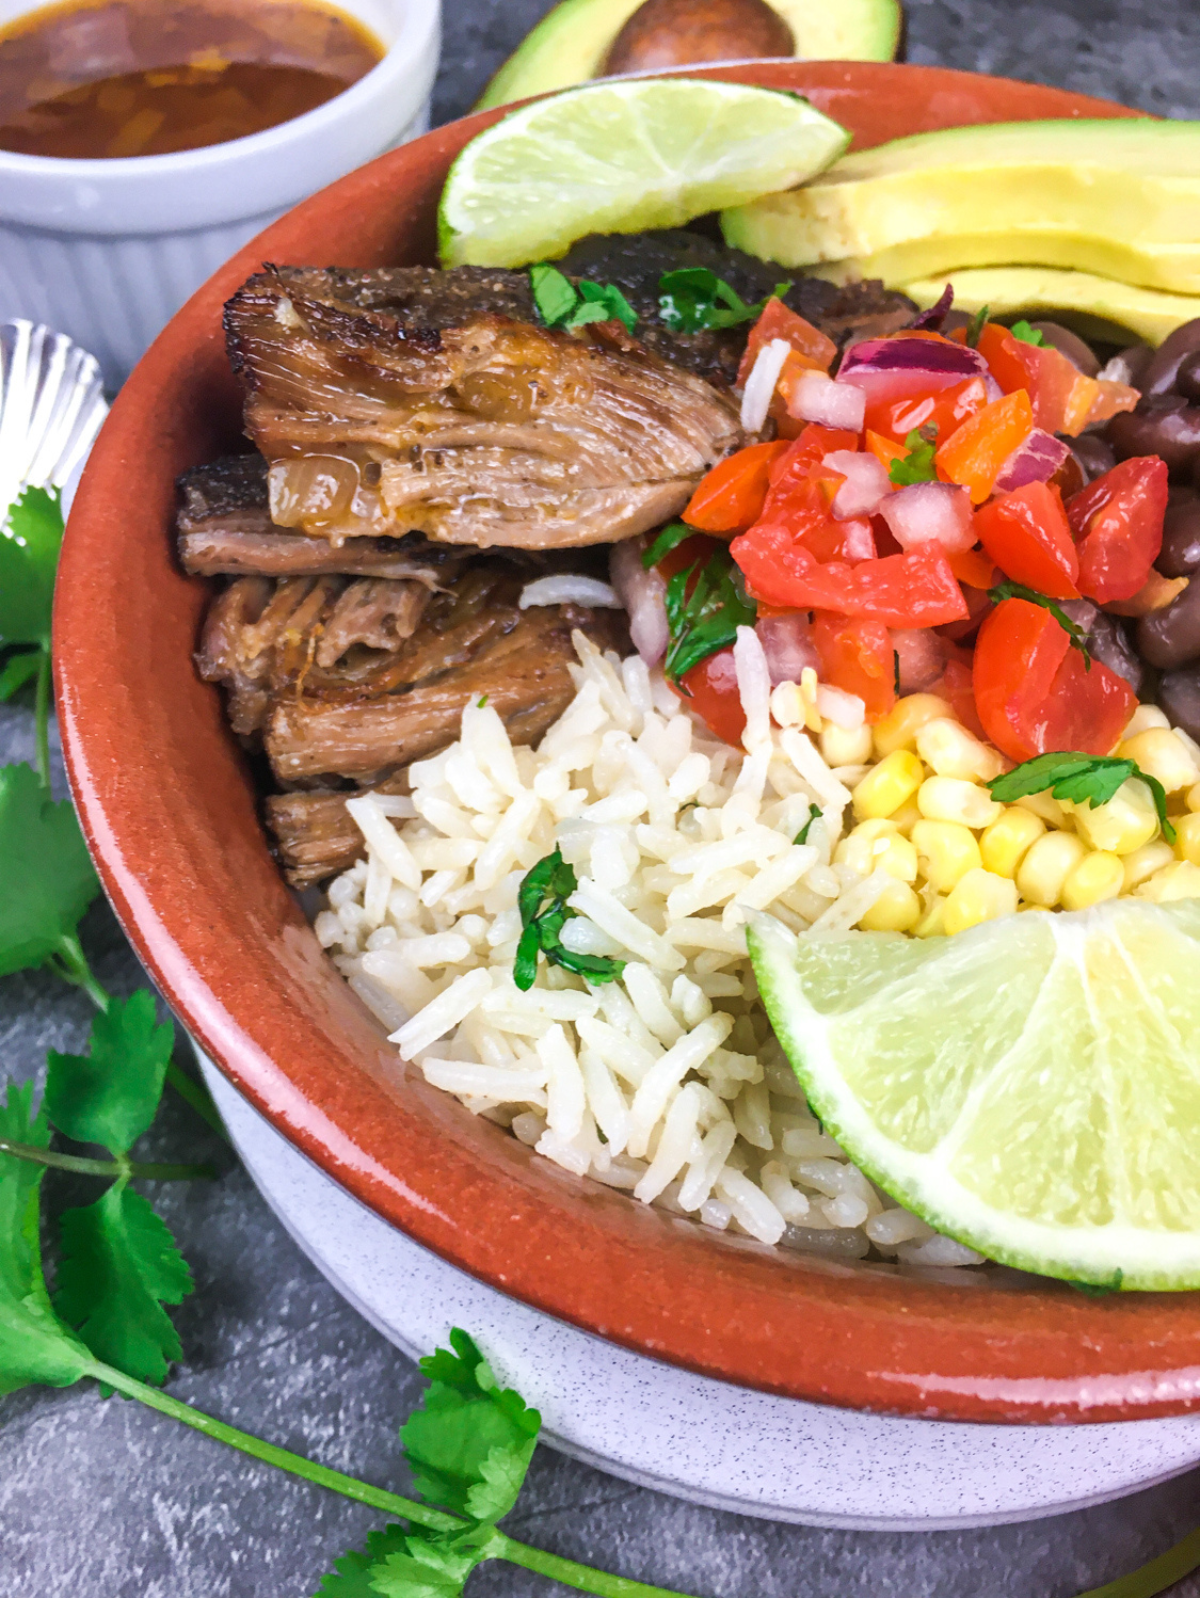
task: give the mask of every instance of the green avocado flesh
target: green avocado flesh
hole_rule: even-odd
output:
[[[1084,272],[1171,294],[1200,294],[1200,123],[1138,119],[1033,122],[950,129],[914,136],[849,155],[805,188],[770,196],[722,214],[726,242],[789,267],[813,266],[839,281],[878,276],[893,287],[962,268],[1037,266]]]
[[[531,32],[491,81],[475,109],[481,110],[586,82],[601,72],[605,58],[619,30],[640,6],[642,0],[563,0]],[[901,14],[898,0],[769,0],[792,31],[798,59],[891,61],[899,42]]]

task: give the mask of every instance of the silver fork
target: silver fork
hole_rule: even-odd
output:
[[[83,461],[108,412],[97,360],[64,335],[21,318],[0,323],[0,531],[5,525],[8,508],[26,486],[63,488]]]

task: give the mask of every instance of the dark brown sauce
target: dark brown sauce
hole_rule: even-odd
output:
[[[26,154],[70,158],[116,158],[170,153],[225,142],[283,123],[333,98],[366,74],[381,58],[384,46],[358,22],[334,6],[311,0],[75,0],[33,11],[0,30],[0,149]]]

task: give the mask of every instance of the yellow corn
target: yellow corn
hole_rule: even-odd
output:
[[[984,828],[1000,816],[1003,807],[993,799],[986,789],[972,782],[948,776],[932,776],[922,783],[917,795],[917,803],[923,815],[929,820],[955,822],[974,829]]]
[[[835,862],[849,865],[866,878],[874,869],[882,869],[892,876],[907,883],[913,882],[917,876],[918,862],[917,852],[912,843],[901,835],[890,820],[876,819],[859,823],[837,846],[834,856]]]
[[[910,837],[913,826],[922,819],[920,810],[915,803],[910,802],[893,813],[888,819],[903,836]]]
[[[871,728],[865,722],[852,731],[848,731],[831,722],[825,721],[820,738],[820,748],[823,757],[831,767],[863,764],[871,761],[873,748]]]
[[[950,705],[939,697],[931,694],[919,693],[898,700],[891,711],[876,724],[873,730],[875,748],[880,756],[884,757],[899,749],[913,748],[919,729],[933,719],[950,717],[952,713]]]
[[[1157,779],[1168,794],[1194,786],[1200,779],[1200,770],[1191,754],[1175,733],[1168,728],[1154,727],[1142,731],[1122,742],[1117,751],[1119,757],[1133,759],[1145,774]]]
[[[988,920],[1016,912],[1018,897],[1014,881],[977,867],[964,875],[947,898],[944,909],[944,924],[946,933],[951,935]]]
[[[861,819],[889,817],[909,800],[921,785],[924,775],[922,763],[910,750],[896,749],[879,762],[853,789],[854,814]]]
[[[1132,853],[1122,857],[1123,875],[1123,892],[1129,894],[1160,869],[1174,862],[1175,856],[1170,846],[1162,838],[1151,841]]]
[[[1195,865],[1200,866],[1200,813],[1190,812],[1175,819],[1176,840],[1174,850],[1176,856]]]
[[[1035,841],[1026,854],[1017,871],[1016,884],[1023,898],[1044,908],[1052,908],[1059,902],[1066,879],[1088,851],[1079,837],[1068,832],[1050,831]]]
[[[892,880],[871,908],[861,917],[858,925],[865,930],[878,931],[906,932],[913,928],[921,916],[921,904],[917,895],[907,883],[899,880]]]
[[[978,782],[985,782],[999,776],[1004,768],[1003,759],[996,750],[983,743],[959,723],[948,717],[938,717],[928,722],[918,730],[916,738],[917,754],[936,775]]]
[[[944,909],[947,901],[943,896],[935,894],[926,904],[921,918],[911,930],[914,936],[922,938],[945,935]]]
[[[1015,801],[1016,805],[1037,816],[1051,827],[1063,830],[1073,830],[1073,819],[1058,801],[1057,802],[1047,791],[1023,796]]]
[[[1131,853],[1152,839],[1158,830],[1158,820],[1152,796],[1146,784],[1135,777],[1124,782],[1110,801],[1096,807],[1085,801],[1072,805],[1076,830],[1092,849],[1123,855]]]
[[[1000,816],[986,828],[980,840],[980,846],[983,864],[988,871],[1009,878],[1015,878],[1018,866],[1028,850],[1046,831],[1045,823],[1037,816],[1026,810],[1013,805],[1005,808]]]
[[[967,872],[981,867],[982,861],[979,844],[974,835],[967,827],[958,822],[923,819],[913,827],[911,840],[917,851],[920,872],[937,893],[949,893]]]
[[[1185,898],[1200,897],[1200,868],[1189,861],[1176,861],[1157,872],[1136,889],[1136,896],[1156,902],[1165,902]]]
[[[1124,740],[1130,740],[1149,728],[1165,728],[1169,726],[1168,718],[1158,706],[1146,704],[1137,706],[1122,736]]]
[[[1087,854],[1070,872],[1064,882],[1061,895],[1062,904],[1066,910],[1079,910],[1116,896],[1123,890],[1124,872],[1121,858],[1115,854],[1102,851],[1094,851]]]
[[[1200,812],[1200,782],[1188,790],[1185,800],[1188,810],[1196,812]]]

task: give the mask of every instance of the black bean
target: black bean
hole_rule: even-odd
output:
[[[1116,456],[1111,445],[1099,434],[1091,433],[1064,440],[1083,469],[1088,482],[1110,470],[1116,463]]]
[[[1085,375],[1095,377],[1100,369],[1100,363],[1087,343],[1069,329],[1054,321],[1040,320],[1030,324],[1034,329],[1042,333],[1044,343],[1060,351]]]
[[[1158,689],[1158,703],[1173,725],[1181,728],[1194,739],[1200,740],[1200,668],[1193,666],[1186,669],[1169,672],[1162,677]]]
[[[1193,401],[1200,401],[1200,351],[1196,351],[1186,357],[1180,364],[1175,383],[1176,391]]]
[[[1200,492],[1189,486],[1177,486],[1170,489],[1167,509],[1164,520],[1162,548],[1154,566],[1167,577],[1190,576],[1200,568]]]
[[[1158,348],[1145,371],[1142,382],[1138,385],[1147,394],[1164,394],[1174,389],[1179,368],[1186,357],[1200,350],[1200,317],[1185,323],[1171,333]]]
[[[1150,346],[1143,344],[1134,344],[1119,351],[1117,358],[1122,364],[1125,372],[1114,374],[1118,380],[1136,388],[1142,388],[1144,376],[1156,352]]]
[[[1169,672],[1200,658],[1200,581],[1189,581],[1188,586],[1169,605],[1142,618],[1138,621],[1136,637],[1138,652],[1149,664]]]
[[[1139,657],[1121,619],[1099,611],[1087,630],[1087,647],[1092,656],[1125,680],[1139,699],[1144,699],[1152,674],[1146,662]]]
[[[1156,454],[1162,457],[1174,476],[1186,477],[1200,456],[1200,407],[1190,407],[1181,395],[1161,394],[1152,397],[1144,395],[1135,411],[1116,415],[1108,424],[1107,437],[1119,460]]]

